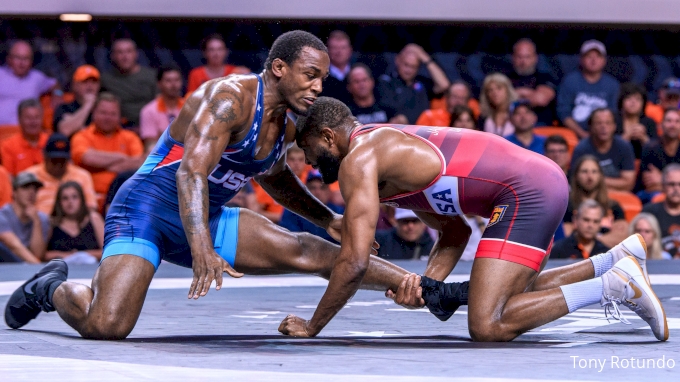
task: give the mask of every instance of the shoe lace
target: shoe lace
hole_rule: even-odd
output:
[[[609,323],[610,321],[610,317],[625,324],[629,325],[631,324],[622,314],[618,306],[622,303],[621,299],[609,295],[605,295],[604,298],[607,301],[602,305],[605,309],[605,317]]]

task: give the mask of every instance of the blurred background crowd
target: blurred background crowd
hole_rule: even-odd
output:
[[[580,30],[417,26],[254,23],[104,21],[81,24],[44,21],[0,21],[0,184],[0,261],[38,263],[61,257],[72,263],[96,263],[101,258],[103,219],[117,189],[143,162],[166,127],[178,114],[185,98],[206,81],[231,74],[261,73],[268,48],[275,37],[290,29],[303,28],[314,33],[327,43],[331,64],[322,95],[338,98],[347,104],[361,123],[386,123],[448,126],[485,131],[552,159],[566,172],[571,189],[568,211],[555,235],[551,258],[585,258],[603,252],[635,231],[647,240],[651,259],[680,259],[680,91],[678,48],[669,42],[669,32],[608,31],[584,32]],[[437,238],[412,212],[383,206],[376,239],[381,245],[380,256],[390,259],[426,259]],[[228,204],[256,211],[289,230],[309,232],[332,240],[324,231],[277,204],[253,181]],[[303,152],[295,146],[287,152],[287,163],[313,195],[340,214],[345,206],[337,184],[323,184],[320,174],[306,165]],[[472,260],[488,217],[465,216],[473,232],[462,259]]]

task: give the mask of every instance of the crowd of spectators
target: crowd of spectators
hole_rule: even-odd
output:
[[[489,72],[478,85],[448,78],[442,64],[417,44],[405,44],[385,73],[374,73],[366,63],[356,62],[350,35],[338,30],[330,33],[327,42],[331,66],[322,94],[343,100],[361,123],[385,123],[448,126],[485,131],[553,160],[564,170],[571,187],[569,207],[556,234],[551,258],[585,258],[607,250],[631,233],[640,233],[648,242],[651,259],[680,258],[680,80],[668,77],[657,90],[658,102],[649,102],[647,89],[637,83],[620,83],[606,71],[607,47],[598,40],[587,40],[580,46],[578,69],[559,78],[538,69],[538,49],[530,39],[519,39],[512,47],[511,68],[502,72]],[[13,41],[0,72],[0,261],[40,262],[59,257],[74,263],[94,263],[102,256],[103,218],[116,190],[144,161],[167,126],[177,117],[186,96],[209,80],[232,74],[247,74],[261,69],[229,64],[229,44],[219,35],[208,35],[200,45],[205,64],[194,68],[186,75],[177,65],[167,64],[155,69],[140,64],[136,42],[126,37],[111,42],[110,65],[100,68],[87,64],[74,68],[70,82],[62,83],[33,68],[33,47],[25,40]],[[437,239],[412,212],[382,206],[377,239],[381,245],[380,256],[392,259],[425,259]],[[323,230],[279,206],[256,182],[248,183],[228,205],[252,209],[289,230],[308,232],[332,240]],[[337,184],[324,185],[319,174],[305,164],[304,153],[294,146],[287,153],[288,165],[316,198],[340,214],[345,205]],[[487,221],[483,217],[465,216],[474,233],[462,258],[471,260]],[[481,89],[476,99],[472,89]]]

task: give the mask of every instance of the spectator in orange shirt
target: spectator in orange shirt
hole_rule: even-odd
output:
[[[10,177],[8,173],[4,167],[0,164],[0,207],[1,207],[8,203],[12,201],[12,186]]]
[[[452,126],[451,114],[455,106],[466,106],[470,107],[471,93],[469,86],[464,81],[456,81],[447,89],[446,98],[446,109],[430,109],[426,110],[420,115],[415,124],[417,125],[432,126]]]
[[[72,156],[74,163],[88,170],[92,175],[95,191],[101,194],[106,194],[111,183],[118,173],[138,169],[145,159],[143,155],[144,151],[143,145],[139,137],[130,131],[123,130],[120,124],[120,100],[111,93],[104,92],[100,94],[93,110],[93,123],[87,128],[77,133],[72,139]]]
[[[658,100],[658,105],[647,101],[644,114],[653,120],[659,125],[663,119],[665,110],[678,108],[680,103],[680,79],[673,77],[669,77],[663,81],[662,86],[657,90]]]
[[[43,162],[43,150],[48,138],[48,134],[42,131],[42,122],[43,112],[42,107],[39,101],[34,99],[28,99],[20,102],[18,109],[18,115],[21,132],[16,134],[2,142],[0,146],[0,161],[10,174],[14,176],[29,167]]]
[[[181,94],[183,81],[180,69],[175,65],[167,65],[160,68],[157,75],[158,82],[158,86],[160,93],[155,99],[143,107],[140,114],[140,136],[144,142],[147,152],[153,148],[163,132],[167,129],[170,124],[178,115],[183,105],[184,101]]]
[[[87,207],[92,210],[96,210],[98,206],[92,178],[89,172],[71,163],[70,162],[71,153],[69,140],[66,136],[58,133],[53,133],[48,140],[44,152],[45,161],[41,164],[35,165],[27,169],[26,171],[34,174],[43,185],[38,191],[37,195],[36,208],[49,216],[53,211],[58,189],[63,184],[70,181],[78,183],[81,187],[83,191]]]
[[[217,34],[212,34],[204,39],[201,44],[201,48],[207,65],[195,68],[189,73],[188,81],[187,94],[195,91],[200,85],[209,80],[234,74],[250,74],[251,70],[243,66],[236,66],[225,64],[229,51],[221,35]]]

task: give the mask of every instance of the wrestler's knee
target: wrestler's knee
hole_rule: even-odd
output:
[[[127,315],[123,309],[114,309],[103,314],[99,314],[89,315],[86,324],[81,327],[79,332],[83,338],[101,340],[121,340],[126,338],[133,329],[137,318],[133,319]]]
[[[511,331],[498,320],[490,319],[482,319],[480,320],[470,320],[469,325],[469,333],[474,342],[505,342],[513,340],[518,335]]]

